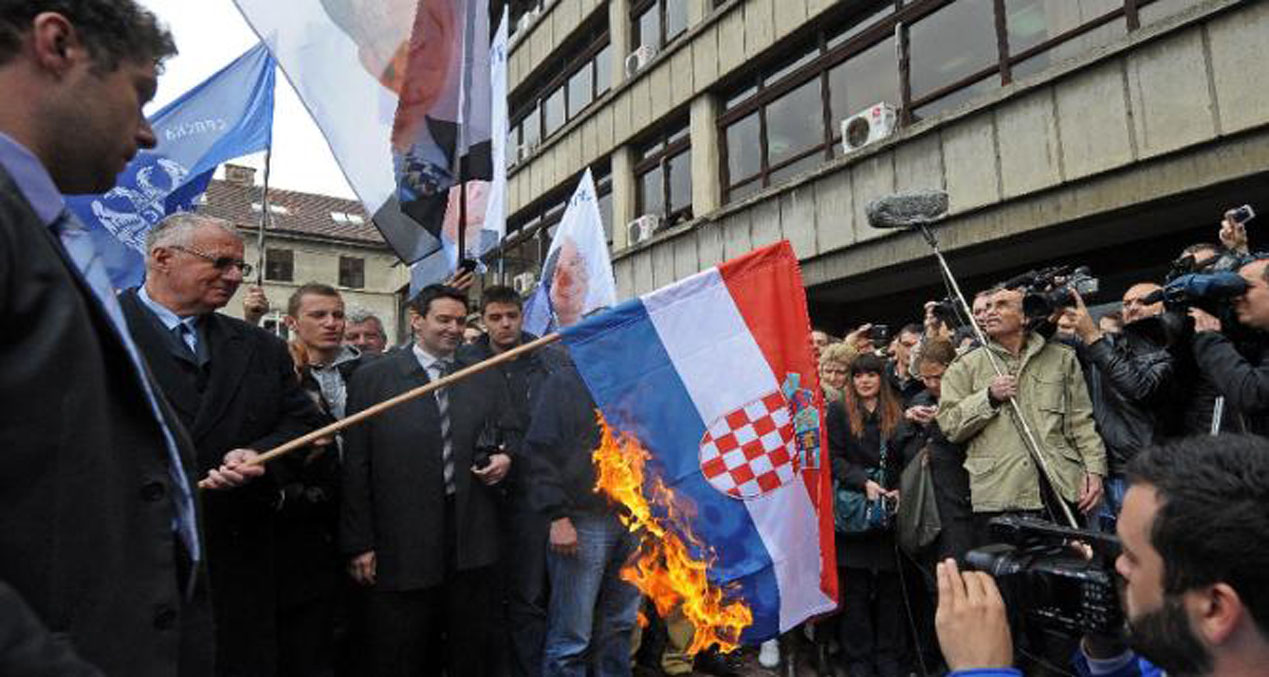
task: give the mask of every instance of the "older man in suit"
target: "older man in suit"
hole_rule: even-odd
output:
[[[210,620],[205,600],[189,440],[168,409],[131,338],[102,265],[83,227],[65,208],[61,194],[104,193],[137,150],[156,143],[140,108],[154,93],[158,64],[176,51],[169,34],[131,0],[0,2],[0,197],[0,391],[5,394],[0,423],[0,674],[104,674],[149,677],[210,674]]]
[[[215,312],[232,298],[249,267],[243,260],[243,240],[229,222],[194,214],[178,214],[164,220],[149,234],[146,285],[123,293],[120,298],[129,326],[178,416],[189,430],[197,448],[196,464],[206,488],[229,489],[205,495],[205,526],[217,640],[217,674],[226,676],[253,675],[272,677],[276,671],[277,646],[273,533],[281,486],[288,484],[290,458],[263,467],[248,464],[259,453],[313,430],[321,415],[301,388],[284,341],[260,328]]]
[[[495,569],[498,554],[497,487],[511,467],[509,455],[498,447],[500,416],[506,411],[504,389],[495,372],[485,372],[390,410],[345,432],[341,545],[350,558],[353,577],[370,588],[369,611],[372,661],[377,676],[446,674],[451,677],[487,675],[492,647],[491,621],[498,591]],[[416,342],[361,367],[352,377],[348,398],[348,415],[450,373],[468,309],[463,293],[451,287],[431,284],[410,303]]]

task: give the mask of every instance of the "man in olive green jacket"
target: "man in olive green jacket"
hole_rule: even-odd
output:
[[[1062,344],[1047,342],[1041,335],[1026,331],[1021,292],[1003,289],[991,295],[984,323],[989,345],[963,355],[950,365],[943,377],[938,423],[950,441],[967,444],[966,469],[970,477],[972,507],[978,524],[999,513],[1043,511],[1044,506],[1036,467],[1007,400],[1015,398],[1031,427],[1052,475],[1054,487],[1063,499],[1086,514],[1096,508],[1102,498],[1102,479],[1106,473],[1106,453],[1092,417],[1090,398],[1074,350]],[[990,350],[1007,375],[997,376],[989,358]]]

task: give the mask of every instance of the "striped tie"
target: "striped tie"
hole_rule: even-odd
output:
[[[457,491],[454,480],[455,474],[452,451],[452,443],[450,435],[450,420],[448,416],[448,397],[447,388],[442,388],[435,391],[435,395],[439,414],[442,445],[443,475],[446,495],[452,495]],[[452,361],[442,359],[435,362],[434,367],[438,381],[452,373]]]

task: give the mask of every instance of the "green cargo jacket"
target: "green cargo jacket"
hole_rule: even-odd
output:
[[[1020,357],[1015,357],[994,341],[985,349],[976,349],[957,358],[947,369],[942,381],[938,422],[949,441],[968,444],[965,468],[969,475],[973,511],[984,512],[1042,509],[1038,475],[1008,403],[993,407],[987,394],[995,373],[985,350],[991,350],[1006,371],[1018,378],[1018,402],[1039,443],[1059,493],[1071,504],[1078,501],[1083,474],[1092,473],[1105,477],[1107,470],[1106,451],[1094,424],[1091,401],[1074,350],[1032,332]]]

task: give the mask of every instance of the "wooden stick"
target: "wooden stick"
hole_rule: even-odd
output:
[[[281,445],[248,461],[248,465],[259,465],[306,446],[321,438],[326,437],[379,414],[398,405],[415,399],[490,368],[515,359],[521,355],[556,342],[562,338],[559,333],[548,335],[510,350],[401,394]]]

